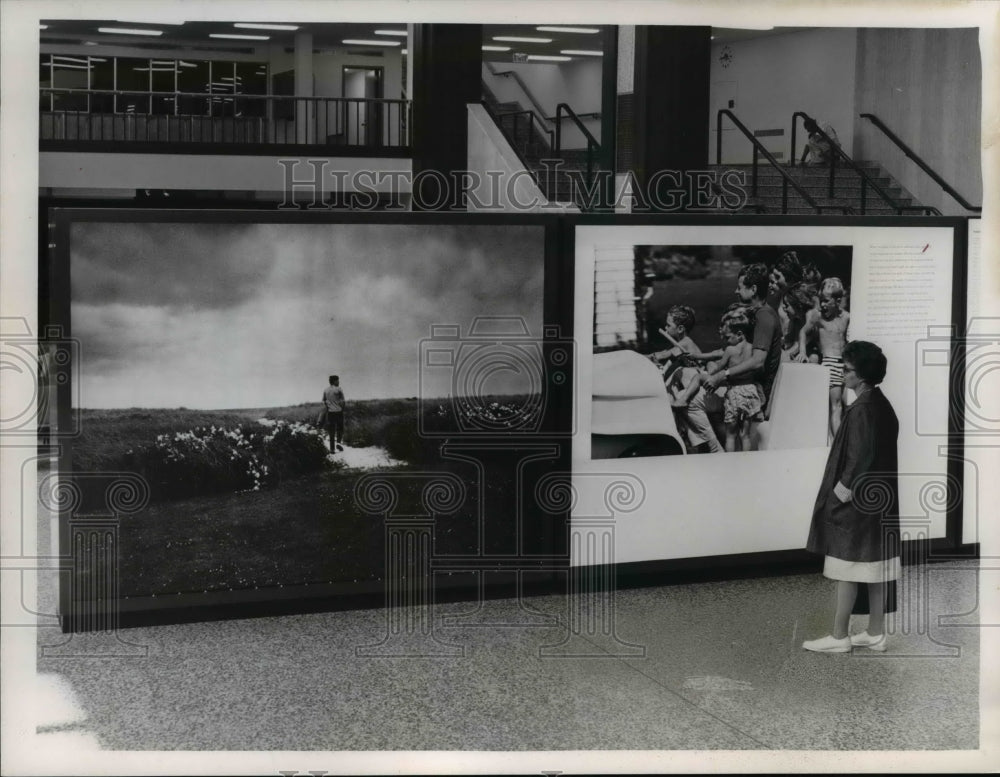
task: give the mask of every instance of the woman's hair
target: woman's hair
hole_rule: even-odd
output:
[[[802,277],[801,280],[805,283],[816,285],[820,284],[822,281],[822,276],[815,264],[810,263],[803,266],[801,272]]]
[[[799,318],[804,318],[808,310],[813,308],[814,304],[815,291],[815,287],[810,284],[800,282],[789,286],[785,293],[784,300]]]
[[[778,260],[774,265],[774,269],[781,272],[789,286],[802,280],[802,275],[803,269],[800,261],[795,251],[786,251]]]
[[[817,123],[814,119],[810,118],[806,118],[803,122],[803,126],[807,132],[811,133],[816,132],[819,128]]]
[[[874,386],[882,382],[886,374],[887,362],[885,355],[877,345],[867,341],[855,340],[847,343],[842,353],[842,360],[852,365],[858,377],[866,383]]]
[[[766,299],[768,293],[769,283],[769,272],[766,265],[760,262],[744,266],[740,271],[738,277],[745,287],[753,289],[755,297],[761,300]]]
[[[828,277],[823,282],[821,290],[823,294],[828,294],[835,299],[841,300],[845,295],[845,289],[841,280],[837,277]]]
[[[685,332],[690,333],[696,322],[695,311],[690,306],[682,305],[678,305],[671,307],[666,314],[673,319],[674,323],[684,328]]]

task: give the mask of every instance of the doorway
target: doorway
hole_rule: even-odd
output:
[[[343,77],[343,95],[346,100],[346,141],[348,145],[383,145],[383,137],[382,104],[370,101],[383,99],[384,66],[346,66],[342,67]]]

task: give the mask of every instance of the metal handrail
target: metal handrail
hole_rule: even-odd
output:
[[[583,112],[575,114],[581,119],[600,119],[603,113],[595,111],[596,112]],[[549,116],[551,117],[546,117],[548,121],[554,122],[560,120],[557,116]]]
[[[409,142],[408,134],[410,123],[411,101],[401,99],[328,97],[238,93],[216,91],[208,92],[96,89],[77,89],[41,87],[40,94],[49,96],[49,110],[42,110],[41,131],[47,126],[55,131],[55,117],[74,117],[77,127],[77,141],[104,140],[104,123],[99,121],[100,137],[84,137],[79,128],[87,128],[87,134],[93,134],[93,121],[112,118],[111,135],[107,140],[144,141],[163,139],[150,136],[149,126],[145,127],[145,138],[117,137],[115,128],[119,121],[135,121],[140,118],[180,120],[192,125],[192,133],[206,121],[230,123],[233,131],[241,133],[254,122],[259,125],[255,133],[263,138],[265,134],[277,134],[278,122],[288,119],[288,126],[281,125],[282,137],[259,142],[301,144],[311,137],[315,139],[341,135],[363,137],[366,141],[347,145],[405,147]],[[86,109],[53,110],[56,97],[87,97]],[[146,101],[146,109],[132,112],[119,110],[119,100],[124,98]],[[112,97],[111,110],[91,111],[94,97]],[[207,102],[207,113],[183,111],[183,101]],[[154,100],[173,102],[172,112],[153,111]],[[219,102],[233,107],[225,115],[213,115],[213,105]],[[247,115],[236,115],[240,105],[262,106]],[[368,127],[368,119],[374,117],[377,128]],[[117,135],[133,133],[124,129]],[[289,116],[278,114],[279,107]],[[289,131],[298,137],[288,138]]]
[[[537,172],[531,166],[526,158],[518,148],[515,138],[507,131],[500,120],[500,116],[490,107],[486,101],[479,102],[507,140],[512,149],[524,168],[528,171],[537,185],[541,187]]]
[[[871,186],[882,199],[900,216],[906,207],[899,203],[890,195],[862,168],[844,151],[841,146],[830,137],[817,123],[817,130],[819,135],[826,140],[833,154],[829,167],[830,171],[828,196],[834,198],[835,173],[837,157],[842,160],[861,177],[861,215],[866,214],[867,202],[867,187]],[[816,121],[803,111],[795,111],[792,116],[791,143],[791,166],[795,166],[796,154],[796,144],[797,118],[803,118],[803,125],[806,120]],[[915,209],[925,209],[921,206]]]
[[[520,111],[515,111],[499,113],[495,114],[497,119],[501,121],[508,117],[513,117],[513,134],[516,139],[521,116],[527,115],[528,131],[529,138],[535,135],[543,138],[547,136],[548,143],[547,144],[550,151],[554,149],[555,143],[553,130],[538,125],[535,113],[529,110],[524,110]]]
[[[593,182],[593,162],[595,149],[599,153],[601,148],[600,144],[568,104],[559,102],[556,113],[555,149],[556,155],[561,155],[562,151],[562,124],[563,114],[572,119],[587,141],[587,182],[588,188]]]
[[[912,160],[925,172],[947,193],[959,203],[965,209],[973,212],[982,213],[982,206],[976,206],[971,204],[930,167],[927,163],[876,116],[870,113],[861,113],[860,117],[869,120],[889,138],[906,156]]]
[[[139,90],[91,89],[52,87],[40,87],[39,92],[46,93],[76,95],[130,95],[147,96],[161,98],[184,97],[208,99],[215,98],[237,98],[241,100],[298,100],[319,102],[324,101],[347,101],[377,103],[408,103],[410,100],[393,98],[361,98],[260,94],[225,92],[220,91],[206,92],[191,92]]]
[[[512,70],[502,71],[499,72],[495,70],[490,62],[483,62],[490,74],[496,77],[513,78],[532,105],[532,106],[540,125],[545,121],[549,120],[545,115],[545,111],[539,102],[532,93],[528,86],[517,72]]]
[[[729,109],[720,109],[717,114],[717,164],[721,165],[722,145],[722,125],[723,115],[728,116],[733,123],[747,138],[752,143],[754,150],[752,170],[752,186],[751,197],[757,197],[758,169],[758,155],[762,153],[764,157],[781,175],[783,180],[782,187],[782,212],[787,212],[788,206],[788,186],[791,185],[806,202],[820,214],[827,209],[838,209],[845,213],[850,210],[843,206],[826,206],[816,203],[804,188],[796,181],[738,118]]]

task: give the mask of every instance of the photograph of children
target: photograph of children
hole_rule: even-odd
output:
[[[592,458],[755,451],[827,446],[838,428],[845,403],[842,352],[849,339],[852,246],[819,245],[635,245],[628,263],[624,251],[598,250],[595,263],[593,433]],[[660,391],[651,377],[655,371],[663,385]],[[640,358],[612,356],[625,350]]]

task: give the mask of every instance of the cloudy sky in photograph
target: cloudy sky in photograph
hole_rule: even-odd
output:
[[[83,223],[71,227],[71,328],[81,345],[81,408],[261,408],[318,401],[329,374],[339,374],[348,399],[413,397],[420,391],[420,343],[436,324],[457,324],[465,335],[476,316],[522,316],[533,336],[542,333],[544,228],[537,226],[344,224],[179,224]],[[491,394],[518,391],[524,383],[508,370],[501,370],[486,381]],[[448,394],[446,370],[434,367],[436,396]]]

